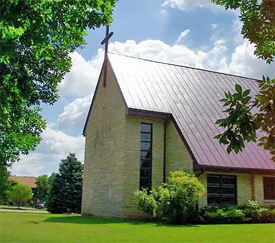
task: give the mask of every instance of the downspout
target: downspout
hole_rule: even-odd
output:
[[[165,120],[164,125],[164,139],[163,154],[163,183],[166,183],[166,165],[167,149],[166,141],[167,139],[167,126],[168,120]]]

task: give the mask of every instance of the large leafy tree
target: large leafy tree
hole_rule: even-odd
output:
[[[273,159],[275,162],[275,78],[264,77],[259,83],[259,92],[254,96],[250,94],[250,90],[243,90],[241,86],[235,85],[236,92],[232,94],[229,92],[226,93],[226,97],[221,100],[227,108],[225,112],[229,115],[226,118],[218,120],[217,124],[225,129],[223,133],[216,136],[222,144],[227,145],[227,152],[235,151],[237,153],[245,147],[245,142],[256,141],[258,138],[259,144],[273,155]],[[271,65],[274,65],[275,49],[275,0],[265,0],[261,1],[253,0],[212,0],[216,3],[231,9],[240,9],[240,18],[243,23],[242,32],[243,36],[251,42],[255,44],[255,55],[264,60]],[[265,135],[258,137],[257,131],[262,131]]]
[[[30,187],[26,185],[19,183],[18,183],[12,187],[10,194],[10,200],[15,203],[18,207],[18,210],[22,204],[31,200],[32,198],[32,191]]]
[[[83,165],[79,162],[74,154],[70,153],[66,159],[61,160],[59,168],[59,173],[55,175],[53,180],[48,199],[47,204],[47,209],[52,213],[80,213],[81,209],[82,185]]]
[[[44,202],[46,201],[49,193],[50,188],[50,184],[49,179],[47,175],[37,176],[35,183],[36,185],[36,198],[41,201]]]
[[[71,60],[68,54],[86,43],[84,39],[88,28],[93,29],[110,23],[112,10],[117,0],[0,0],[0,35],[1,39],[0,52],[0,164],[1,175],[6,173],[7,167],[17,160],[21,154],[26,154],[40,142],[40,136],[46,124],[40,113],[40,103],[53,104],[58,98],[58,84],[71,67]],[[0,184],[4,187],[7,177],[1,177]]]

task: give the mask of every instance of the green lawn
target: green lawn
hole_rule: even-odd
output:
[[[257,224],[235,225],[205,225],[183,226],[178,226],[160,225],[152,223],[136,222],[129,222],[88,217],[65,215],[14,213],[0,212],[0,242],[24,242],[28,243],[33,242],[53,242],[51,243],[78,242],[82,243],[87,242],[157,242],[209,242],[213,243],[217,242],[221,243],[228,242],[236,243],[243,242],[252,242],[271,243],[275,242],[275,224]]]

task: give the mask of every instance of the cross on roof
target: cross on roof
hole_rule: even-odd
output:
[[[103,82],[103,87],[106,87],[106,78],[107,66],[106,61],[107,63],[107,58],[108,46],[108,42],[111,37],[112,37],[113,33],[114,32],[110,32],[109,34],[109,26],[106,26],[106,31],[105,38],[101,41],[101,45],[105,44],[105,50],[104,65],[104,71],[103,69],[104,73]]]

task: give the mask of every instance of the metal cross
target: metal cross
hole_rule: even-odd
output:
[[[109,34],[109,26],[106,26],[106,33],[105,38],[101,41],[101,45],[105,44],[105,49],[104,64],[104,71],[103,69],[104,73],[103,82],[103,87],[106,87],[106,83],[107,67],[107,58],[108,46],[108,42],[111,37],[112,37],[113,33],[114,32],[110,32]]]

